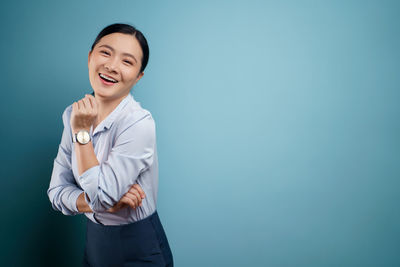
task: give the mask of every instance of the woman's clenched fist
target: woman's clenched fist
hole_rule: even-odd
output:
[[[86,94],[84,98],[72,104],[72,111],[71,118],[70,122],[73,133],[75,133],[81,130],[85,130],[90,131],[91,126],[93,125],[97,117],[98,112],[97,108],[97,104],[94,96]]]

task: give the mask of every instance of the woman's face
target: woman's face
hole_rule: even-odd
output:
[[[133,85],[137,83],[143,75],[143,72],[140,72],[141,64],[143,53],[139,43],[135,37],[128,34],[116,33],[112,33],[101,38],[100,40],[89,54],[88,59],[89,79],[96,96],[105,100],[114,100],[123,98],[129,93]]]

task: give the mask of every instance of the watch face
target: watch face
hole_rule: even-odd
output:
[[[82,144],[88,144],[86,143],[90,142],[90,136],[88,132],[84,130],[82,130],[77,133],[77,141]]]

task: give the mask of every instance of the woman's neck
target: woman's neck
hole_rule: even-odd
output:
[[[102,97],[95,97],[97,104],[98,113],[97,118],[93,126],[93,130],[115,109],[126,96],[123,96],[123,97],[116,99],[109,101],[111,100],[107,100],[100,98]]]

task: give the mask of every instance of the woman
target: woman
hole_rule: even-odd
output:
[[[173,266],[172,254],[165,234],[156,210],[158,183],[158,167],[155,128],[155,124],[150,112],[142,108],[130,93],[131,88],[142,78],[148,61],[149,51],[146,39],[140,31],[128,24],[114,24],[106,27],[98,35],[93,44],[88,56],[89,79],[94,92],[69,106],[64,110],[63,117],[64,129],[60,146],[54,164],[50,185],[47,193],[54,209],[66,215],[85,214],[87,218],[87,227],[84,266]]]

